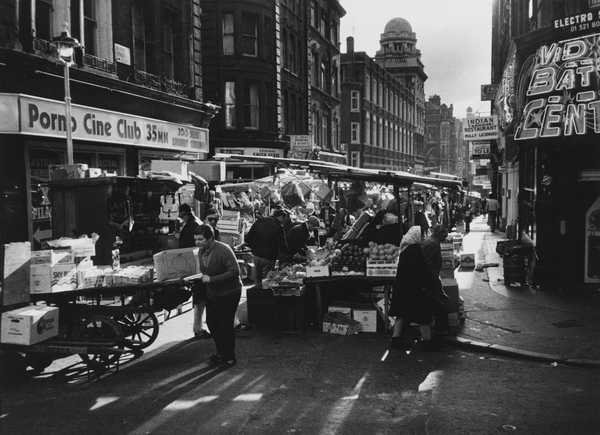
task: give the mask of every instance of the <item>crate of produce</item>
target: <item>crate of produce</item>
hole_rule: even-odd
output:
[[[330,276],[330,272],[329,267],[328,265],[324,265],[322,266],[307,266],[306,269],[306,276],[311,278],[318,277],[326,277]]]
[[[396,275],[398,264],[397,266],[397,262],[388,262],[381,260],[367,260],[367,271],[366,275],[373,277],[392,277]]]

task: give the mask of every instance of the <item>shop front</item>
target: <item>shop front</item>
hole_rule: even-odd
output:
[[[21,94],[0,94],[0,102],[2,142],[6,148],[3,152],[3,168],[15,186],[20,186],[13,195],[20,199],[14,202],[20,206],[3,206],[2,227],[15,228],[16,232],[3,234],[3,240],[29,240],[36,243],[52,238],[52,209],[49,198],[48,185],[52,166],[66,163],[66,120],[63,102]],[[204,159],[208,152],[208,129],[175,123],[81,105],[73,104],[71,126],[74,144],[74,162],[85,164],[97,175],[136,176],[149,169],[151,160],[166,159]],[[8,198],[9,192],[10,180],[4,179],[2,184]],[[19,228],[10,219],[16,218],[27,223]]]
[[[546,32],[518,43],[521,68],[518,80],[517,110],[518,118],[514,132],[514,139],[519,146],[519,227],[530,235],[535,242],[539,258],[536,279],[543,285],[556,287],[571,291],[589,284],[597,285],[600,280],[598,269],[598,205],[600,201],[600,151],[598,144],[600,129],[600,102],[598,68],[596,60],[599,54],[600,33],[572,34],[557,35]]]

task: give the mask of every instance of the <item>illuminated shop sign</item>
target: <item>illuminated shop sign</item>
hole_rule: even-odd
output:
[[[600,68],[600,34],[593,34],[541,46],[538,50],[531,68],[523,72],[522,80],[527,84],[525,98],[526,103],[519,123],[515,131],[515,140],[529,140],[539,138],[546,138],[579,136],[594,133],[600,133],[600,97],[598,93],[598,80]]]

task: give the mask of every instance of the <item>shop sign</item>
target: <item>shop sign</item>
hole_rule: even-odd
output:
[[[473,176],[473,185],[479,185],[481,186],[490,184],[490,181],[488,175],[477,175]]]
[[[558,32],[576,33],[589,31],[600,27],[600,11],[586,11],[574,15],[558,18],[553,21],[553,28]],[[600,6],[600,2],[596,1],[595,7],[590,4],[590,8],[597,8]]]
[[[283,150],[279,149],[272,148],[252,147],[215,147],[215,153],[235,155],[242,155],[251,156],[266,157],[283,158],[284,156]]]
[[[490,142],[472,142],[471,153],[471,160],[480,159],[487,159],[490,155]]]
[[[510,46],[508,55],[504,67],[502,77],[500,84],[493,101],[499,120],[499,125],[500,129],[504,130],[514,122],[516,93],[515,88],[515,77],[517,65],[517,48],[514,42]],[[498,142],[500,151],[503,149],[504,142]]]
[[[313,148],[313,143],[312,139],[313,139],[311,135],[290,135],[290,153],[301,152],[310,152]]]
[[[463,120],[463,138],[467,141],[473,141],[497,139],[498,135],[498,122],[497,118],[494,114],[493,116],[479,117],[468,118]]]
[[[207,129],[163,121],[74,104],[71,107],[71,126],[73,139],[107,143],[201,153],[207,153],[209,149]],[[48,137],[65,138],[66,134],[66,118],[64,112],[64,102],[23,95],[18,95],[18,105],[12,106],[12,111],[19,114],[20,124],[9,126],[0,124],[3,128],[0,133],[9,133],[17,131],[24,134]],[[0,100],[5,100],[6,95],[0,95]],[[8,101],[14,102],[10,95]]]
[[[131,60],[130,51],[129,47],[128,47],[115,43],[114,46],[115,60],[120,63],[130,66],[131,64]]]
[[[528,83],[525,97],[526,101],[519,124],[515,130],[515,140],[530,140],[540,138],[548,138],[580,136],[592,133],[600,133],[600,96],[596,87],[596,78],[600,68],[597,60],[600,53],[600,33],[580,37],[553,43],[539,48],[530,69],[523,71],[521,81]]]
[[[498,89],[498,85],[496,84],[483,84],[485,85],[481,85],[481,101],[493,101],[496,95]]]

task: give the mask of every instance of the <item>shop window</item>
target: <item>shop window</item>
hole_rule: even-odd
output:
[[[227,81],[225,84],[225,127],[231,129],[236,127],[236,101],[235,86],[235,82],[231,81]]]
[[[252,84],[247,87],[247,92],[245,110],[245,128],[257,129],[259,128],[260,116],[260,105],[259,90],[257,85]]]
[[[356,122],[351,122],[351,142],[352,144],[356,144],[360,143],[360,123]]]
[[[52,0],[36,0],[35,5],[35,37],[49,41],[56,35],[53,35],[53,4]]]
[[[360,92],[357,90],[352,90],[351,93],[351,112],[359,112],[360,110]]]
[[[235,40],[234,13],[227,13],[223,15],[222,24],[223,41],[222,39],[223,46],[223,55],[233,55],[235,52],[234,44]]]
[[[242,54],[248,56],[258,56],[258,17],[256,14],[244,13],[242,16]]]

